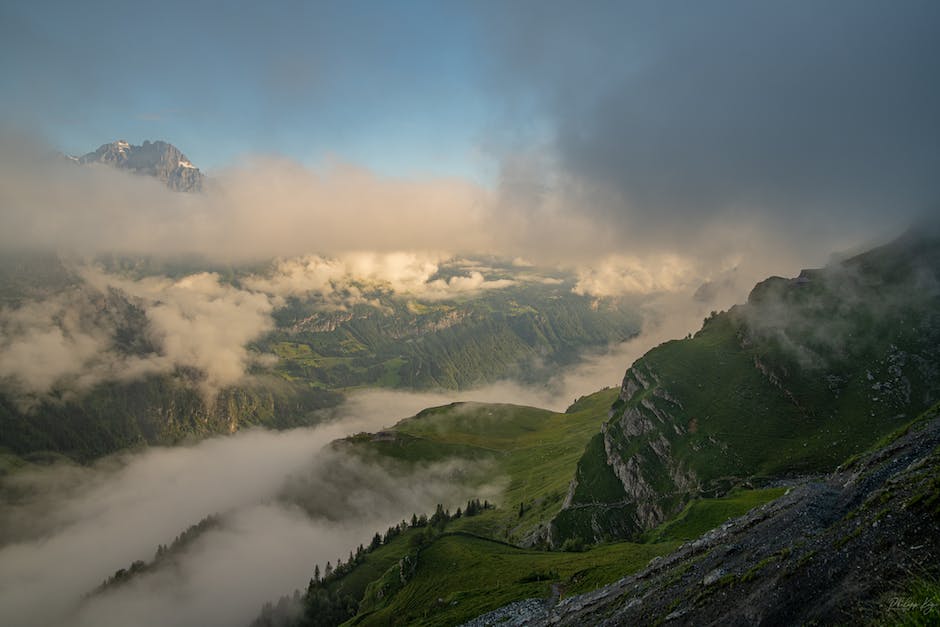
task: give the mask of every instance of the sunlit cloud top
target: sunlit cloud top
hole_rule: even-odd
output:
[[[281,183],[302,180],[301,171],[336,172],[336,163],[348,168],[342,179],[368,181],[365,215],[376,216],[377,198],[409,219],[419,215],[460,215],[458,231],[436,230],[438,250],[499,252],[509,258],[562,250],[569,256],[681,257],[698,267],[710,260],[767,251],[775,245],[816,264],[833,250],[896,234],[919,215],[936,212],[940,198],[940,72],[940,5],[933,1],[756,3],[530,2],[185,3],[169,0],[158,7],[126,2],[5,3],[0,14],[0,121],[65,153],[81,153],[113,139],[165,139],[181,147],[196,164],[223,181],[239,166],[288,164],[255,178],[256,192],[239,181],[236,206],[282,205],[281,215],[304,213],[318,198],[270,196]],[[364,249],[412,250],[414,237],[396,227],[386,231],[405,239]],[[356,185],[340,194],[346,213],[358,211]],[[332,252],[294,247],[291,254]]]

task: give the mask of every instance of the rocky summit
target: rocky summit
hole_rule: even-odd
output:
[[[96,150],[78,158],[78,162],[83,164],[94,163],[102,163],[138,174],[152,176],[164,182],[171,190],[187,192],[199,192],[203,186],[204,176],[178,148],[166,142],[160,141],[145,141],[139,146],[132,145],[122,139],[101,146]]]

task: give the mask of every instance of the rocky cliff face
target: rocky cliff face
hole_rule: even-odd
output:
[[[845,464],[829,476],[798,482],[786,495],[683,545],[670,556],[654,559],[646,569],[595,591],[561,600],[528,600],[508,606],[480,618],[470,624],[541,625],[573,625],[594,624],[627,625],[880,624],[912,577],[937,577],[940,560],[940,414],[936,406],[888,445]],[[922,613],[920,624],[933,624],[926,613],[937,608],[915,604],[913,609]]]
[[[574,536],[593,541],[635,537],[676,515],[692,498],[722,495],[735,485],[760,484],[779,476],[828,471],[938,400],[940,386],[940,240],[910,237],[821,271],[805,271],[796,279],[771,278],[755,287],[747,303],[709,318],[694,338],[665,343],[646,354],[626,372],[620,395],[602,432],[602,446],[587,447],[562,512],[555,521],[555,543]]]
[[[202,191],[204,176],[177,147],[162,141],[144,141],[142,146],[134,146],[123,140],[119,140],[102,146],[95,151],[78,158],[80,164],[100,163],[136,173],[155,177],[162,181],[171,189],[176,191],[193,192]]]

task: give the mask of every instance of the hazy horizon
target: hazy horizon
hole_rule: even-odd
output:
[[[26,432],[37,407],[67,408],[97,390],[159,379],[185,382],[201,407],[213,408],[221,392],[267,380],[312,395],[343,391],[347,396],[325,423],[281,431],[222,426],[179,427],[179,442],[227,429],[234,434],[176,447],[145,447],[116,453],[93,447],[98,462],[23,463],[22,473],[0,466],[0,489],[9,500],[0,549],[0,622],[27,625],[143,624],[218,625],[251,621],[263,602],[306,586],[314,564],[341,556],[400,518],[473,497],[498,495],[504,476],[471,493],[461,480],[485,472],[473,462],[449,462],[390,477],[381,468],[344,459],[327,446],[334,438],[383,428],[426,407],[462,400],[514,403],[562,411],[579,396],[620,383],[627,368],[649,348],[698,330],[705,315],[744,301],[755,283],[771,275],[786,276],[879,245],[940,216],[940,3],[928,1],[634,2],[268,2],[13,2],[0,5],[0,256],[15,278],[0,277],[0,401]],[[549,306],[577,301],[558,316],[578,332],[549,349],[535,341],[525,364],[541,368],[538,382],[488,371],[485,358],[465,357],[488,383],[411,391],[398,378],[402,355],[368,355],[356,338],[335,341],[344,352],[290,362],[315,313],[356,315],[404,346],[426,331],[393,329],[382,316],[427,315],[423,329],[446,329],[501,308],[544,321],[525,296],[537,293]],[[201,192],[174,192],[156,178],[64,159],[117,140],[165,140],[180,149],[207,177]],[[186,551],[175,574],[157,571],[91,600],[82,595],[205,516],[217,512],[228,521]],[[299,479],[336,511],[312,513],[282,498],[286,484]],[[371,388],[351,376],[330,389],[309,370],[337,364],[372,373]],[[45,255],[60,264],[38,279],[29,274]],[[582,322],[616,315],[617,329]],[[281,332],[279,351],[258,347]],[[0,441],[0,461],[17,456]]]

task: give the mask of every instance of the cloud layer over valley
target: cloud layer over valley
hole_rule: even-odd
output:
[[[25,397],[41,396],[55,389],[66,394],[84,391],[105,380],[128,381],[157,373],[168,373],[179,367],[194,368],[204,375],[199,385],[210,399],[218,389],[239,382],[249,365],[264,358],[248,351],[245,345],[273,327],[270,298],[220,283],[218,276],[210,273],[195,274],[176,280],[154,276],[133,281],[84,267],[81,271],[86,282],[61,293],[13,307],[0,308],[0,378]]]
[[[605,1],[243,3],[222,15],[216,5],[168,0],[150,7],[93,1],[4,2],[0,9],[0,332],[0,624],[27,627],[200,626],[247,624],[265,603],[306,585],[314,571],[406,517],[501,493],[487,462],[454,460],[410,470],[372,465],[328,447],[339,436],[380,430],[427,407],[465,400],[525,404],[562,411],[580,396],[620,383],[631,362],[657,344],[696,331],[707,314],[743,301],[757,280],[786,275],[889,240],[940,213],[940,7],[936,0],[639,2]],[[861,345],[843,319],[911,294],[937,296],[932,281],[839,296],[856,309],[820,303],[804,321],[770,301],[750,327],[785,348],[813,341],[814,351],[792,351],[800,368]],[[159,165],[206,173],[199,193],[176,193],[154,177],[69,158],[116,139],[169,141],[193,159]],[[212,513],[222,518],[166,566],[89,597],[99,584]],[[317,426],[269,432],[245,424]]]
[[[78,167],[17,134],[5,133],[0,144],[0,245],[6,252],[50,251],[87,257],[99,254],[201,259],[208,265],[257,263],[277,258],[285,260],[278,292],[291,292],[291,277],[327,283],[346,275],[391,280],[395,289],[420,290],[419,297],[440,298],[451,292],[501,287],[472,272],[448,283],[422,284],[430,263],[458,255],[494,255],[508,259],[523,257],[540,265],[571,267],[587,276],[580,291],[603,295],[692,289],[735,264],[754,281],[770,272],[791,273],[807,260],[821,264],[831,252],[903,230],[920,207],[909,204],[874,223],[849,220],[850,207],[833,230],[833,215],[816,216],[810,231],[754,204],[731,218],[721,212],[699,221],[693,237],[649,237],[660,211],[640,216],[638,206],[621,198],[617,210],[594,183],[574,178],[564,171],[506,170],[501,177],[537,177],[537,181],[486,186],[454,178],[391,178],[342,162],[310,167],[282,158],[255,157],[214,173],[204,194],[173,193],[156,181],[98,165]],[[632,215],[627,225],[615,214],[621,210]],[[334,258],[344,258],[344,267],[329,265]]]
[[[0,550],[0,623],[14,625],[165,625],[170,615],[176,625],[228,625],[249,622],[264,602],[307,584],[315,564],[345,556],[360,543],[368,544],[373,534],[415,513],[432,512],[437,502],[453,508],[472,496],[493,498],[494,486],[466,487],[450,477],[474,477],[475,466],[456,461],[396,475],[333,453],[323,445],[345,434],[385,427],[400,416],[377,410],[367,414],[345,413],[340,420],[324,427],[283,432],[252,431],[206,441],[191,447],[161,448],[105,459],[90,467],[56,465],[13,475],[0,482],[5,501]],[[102,595],[82,599],[106,578],[135,560],[151,560],[158,544],[167,544],[184,529],[213,513],[223,514],[223,524],[200,537],[169,571],[152,572]],[[305,509],[284,498],[286,487],[293,496],[305,501]]]

